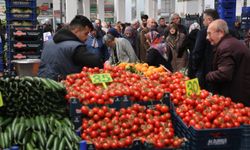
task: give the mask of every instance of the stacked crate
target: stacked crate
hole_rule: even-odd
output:
[[[224,19],[227,23],[229,27],[229,28],[233,28],[234,27],[234,23],[236,20],[236,0],[218,0],[217,7],[217,9],[221,19]]]
[[[250,7],[242,7],[241,22],[241,28],[246,30],[250,28]]]
[[[7,68],[7,72],[12,72],[14,68],[13,67],[12,60],[18,59],[31,58],[39,58],[40,56],[43,45],[43,31],[42,27],[38,26],[37,25],[37,13],[36,0],[6,0],[6,8],[7,34]]]

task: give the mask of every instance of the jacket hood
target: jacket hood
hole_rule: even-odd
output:
[[[77,36],[67,29],[63,29],[59,30],[54,36],[53,39],[55,43],[58,43],[66,41],[77,41],[81,42],[79,38]]]

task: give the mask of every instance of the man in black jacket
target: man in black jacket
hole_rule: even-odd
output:
[[[217,19],[219,19],[219,15],[217,11],[213,9],[208,9],[204,11],[203,16],[203,24],[205,28],[199,31],[197,34],[195,45],[195,46],[191,54],[192,56],[190,60],[189,61],[191,67],[188,72],[190,78],[198,77],[199,81],[201,87],[210,91],[211,90],[209,84],[208,85],[205,81],[205,76],[210,70],[211,72],[211,67],[213,55],[212,50],[213,48],[209,42],[206,38],[207,34],[207,28],[209,24],[213,21]]]
[[[62,29],[57,32],[53,38],[53,40],[47,41],[44,45],[44,49],[42,53],[41,60],[40,68],[39,69],[38,76],[52,79],[57,80],[65,78],[69,74],[76,73],[80,72],[83,66],[92,67],[102,67],[103,63],[101,57],[95,54],[88,50],[84,44],[87,38],[89,33],[93,28],[92,24],[86,16],[77,15],[70,23],[67,29]]]

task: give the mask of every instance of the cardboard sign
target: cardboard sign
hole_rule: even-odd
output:
[[[102,83],[105,88],[107,88],[106,83],[111,82],[113,82],[113,80],[110,74],[109,73],[105,73],[103,74],[98,74],[90,75],[90,78],[93,84],[97,84]]]
[[[186,89],[186,94],[189,98],[192,94],[199,95],[200,95],[200,88],[199,83],[197,78],[192,79],[187,81],[185,81]]]

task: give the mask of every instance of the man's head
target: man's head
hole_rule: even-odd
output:
[[[152,29],[156,29],[156,24],[157,26],[155,19],[151,18],[150,17],[147,21],[147,28]]]
[[[89,19],[87,17],[80,15],[76,15],[70,23],[69,26],[69,30],[79,38],[82,42],[86,41],[87,38],[90,31],[93,30],[93,26]]]
[[[177,25],[181,23],[181,19],[179,15],[180,14],[174,13],[172,14],[171,14],[170,18],[172,23],[177,24]]]
[[[136,30],[140,27],[140,23],[138,19],[136,19],[132,21],[131,24],[132,28]]]
[[[219,15],[217,11],[218,10],[212,9],[206,9],[203,13],[203,24],[205,27],[209,27],[207,26],[213,21],[217,19],[219,19]]]
[[[141,18],[143,28],[144,27],[148,26],[147,25],[148,15],[142,15]]]
[[[209,24],[207,31],[207,39],[210,41],[211,45],[217,45],[225,35],[229,33],[229,30],[227,24],[224,20],[220,19],[218,19],[214,21]]]
[[[99,28],[101,28],[101,22],[102,24],[101,19],[96,19],[95,21],[95,25]]]
[[[160,19],[159,17],[159,25],[163,27],[167,25],[166,24],[165,18],[161,17]]]
[[[104,34],[103,40],[103,44],[104,42],[106,46],[111,48],[115,48],[115,44],[116,46],[115,41],[115,37],[110,34],[106,34],[105,36]]]

